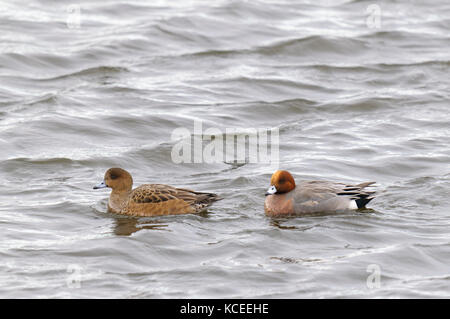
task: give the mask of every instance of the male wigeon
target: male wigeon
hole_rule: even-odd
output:
[[[214,202],[220,199],[217,195],[212,193],[198,192],[186,189],[178,188],[161,184],[144,184],[132,190],[133,178],[126,170],[119,168],[111,168],[106,171],[103,182],[93,188],[99,189],[108,187],[112,189],[108,203],[108,211],[119,214],[123,214],[137,216],[153,216],[177,214],[198,213],[203,211]]]
[[[269,188],[266,193],[265,203],[264,205],[266,214],[271,216],[284,215],[296,215],[338,211],[343,210],[365,208],[365,205],[373,199],[374,192],[370,192],[363,190],[376,182],[369,182],[353,185],[324,181],[303,181],[296,184],[293,177],[288,171],[278,170],[272,175]]]

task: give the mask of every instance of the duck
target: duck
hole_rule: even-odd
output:
[[[377,182],[367,182],[354,185],[350,185],[343,183],[324,181],[302,181],[297,184],[290,172],[283,170],[276,170],[271,177],[270,185],[265,195],[264,207],[266,215],[271,216],[296,215],[300,215],[348,210],[364,209],[369,202],[375,197],[373,191],[366,191],[365,188]]]
[[[161,184],[144,184],[132,190],[133,180],[131,174],[123,168],[111,168],[106,171],[103,181],[92,189],[112,188],[107,207],[109,212],[118,214],[134,216],[150,216],[173,215],[195,213],[199,213],[203,212],[214,202],[221,199],[217,194],[205,192],[197,192],[192,190]]]

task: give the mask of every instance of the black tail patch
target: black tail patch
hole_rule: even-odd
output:
[[[365,206],[375,197],[364,197],[366,198],[361,198],[355,199],[355,201],[359,209],[364,208],[365,208]]]
[[[367,183],[363,183],[356,185],[347,185],[340,191],[336,193],[339,196],[349,196],[351,200],[355,200],[356,204],[359,209],[364,208],[374,197],[375,192],[373,191],[365,191],[364,189],[369,186],[370,186],[376,183],[374,182],[365,182]]]

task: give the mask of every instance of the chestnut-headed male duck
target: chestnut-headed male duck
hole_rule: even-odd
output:
[[[311,214],[325,212],[332,212],[344,210],[365,208],[365,205],[371,201],[375,192],[370,192],[363,190],[376,182],[368,182],[355,185],[349,185],[342,183],[323,181],[303,181],[296,184],[293,177],[288,171],[282,170],[278,170],[272,175],[269,188],[266,193],[264,206],[266,214],[270,216]]]

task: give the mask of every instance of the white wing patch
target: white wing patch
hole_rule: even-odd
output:
[[[349,207],[347,208],[354,210],[358,209],[358,206],[355,200],[351,200],[349,204]]]

